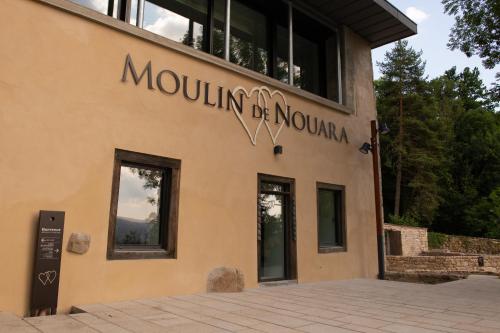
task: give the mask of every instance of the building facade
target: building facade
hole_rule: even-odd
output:
[[[218,266],[236,267],[245,275],[246,288],[257,287],[260,282],[297,279],[297,283],[377,276],[377,254],[372,160],[357,149],[370,138],[370,121],[376,118],[371,49],[417,32],[415,25],[384,0],[318,2],[320,1],[268,2],[235,0],[108,1],[90,0],[3,0],[0,27],[0,102],[0,154],[1,186],[0,258],[5,271],[0,278],[0,310],[26,315],[28,311],[33,273],[35,238],[40,210],[65,211],[59,284],[59,311],[68,311],[71,305],[168,295],[204,292],[208,273]],[[90,248],[83,255],[68,251],[68,240],[74,232],[90,235]]]

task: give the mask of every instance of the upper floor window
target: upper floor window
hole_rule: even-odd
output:
[[[250,7],[237,0],[231,0],[231,15],[230,20],[231,24],[230,33],[230,61],[237,64],[263,74],[269,74],[270,53],[269,46],[269,34],[268,19],[265,14],[255,8]]]
[[[327,98],[337,101],[339,100],[340,65],[337,52],[339,45],[336,32],[312,19],[312,18],[294,9],[293,16],[293,36],[294,84],[297,87]]]
[[[208,18],[208,0],[172,0],[168,1],[156,0],[148,0],[144,2],[142,20],[141,25],[144,29],[166,37],[170,39],[201,50],[207,50]],[[137,15],[131,18],[131,24],[137,24]],[[137,8],[132,7],[132,13],[136,12]]]
[[[69,0],[71,1],[81,5],[105,14],[109,13],[108,12],[109,0]]]
[[[340,34],[336,29],[319,22],[315,16],[294,8],[292,4],[281,1],[255,0],[70,0],[125,21],[162,36],[225,59],[231,62],[320,96],[342,103],[342,67]]]

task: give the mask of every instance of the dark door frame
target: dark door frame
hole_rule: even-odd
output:
[[[285,280],[293,280],[297,279],[297,255],[296,232],[295,192],[295,180],[291,178],[262,174],[258,173],[257,190],[257,250],[258,282],[266,282],[280,280],[282,279],[261,279],[261,248],[262,244],[261,233],[261,220],[260,195],[267,192],[266,191],[261,191],[261,183],[265,182],[283,184],[287,186],[287,191],[283,192],[268,192],[266,193],[275,193],[284,195],[285,201],[285,221],[284,225],[285,229]]]

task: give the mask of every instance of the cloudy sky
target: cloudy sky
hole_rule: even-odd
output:
[[[447,47],[448,37],[450,30],[454,23],[454,18],[443,13],[443,6],[440,0],[388,0],[396,7],[403,12],[418,24],[418,35],[408,38],[410,46],[417,50],[423,50],[423,58],[427,61],[426,71],[430,78],[438,76],[444,73],[444,71],[456,65],[459,71],[466,67],[478,67],[482,75],[482,79],[488,87],[495,81],[495,73],[500,70],[499,66],[493,70],[488,70],[483,67],[479,57],[467,58],[461,51],[450,51]],[[376,65],[376,61],[383,61],[385,52],[391,49],[394,44],[390,44],[373,50],[373,55],[375,78],[380,77],[380,73]]]
[[[132,172],[131,168],[123,166],[121,169],[120,178],[119,199],[117,216],[124,217],[147,221],[149,216],[153,213],[157,215],[158,209],[157,205],[153,205],[148,201],[148,197],[154,198],[158,202],[158,191],[154,189],[145,189],[145,180],[138,177],[137,173]]]
[[[108,1],[109,0],[70,0],[72,1],[82,5],[93,9],[105,14],[107,13]]]

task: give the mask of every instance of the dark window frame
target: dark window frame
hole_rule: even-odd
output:
[[[264,282],[281,281],[281,279],[261,279],[261,229],[261,225],[260,198],[261,194],[280,194],[285,196],[285,203],[287,207],[285,214],[285,254],[285,279],[292,280],[296,280],[298,273],[297,258],[296,203],[296,190],[295,179],[286,177],[272,175],[268,174],[258,173],[257,176],[257,264],[258,282]],[[261,183],[281,184],[284,185],[284,191],[262,190]]]
[[[176,259],[177,255],[177,243],[178,221],[180,175],[181,161],[176,159],[118,149],[115,150],[110,212],[109,221],[107,256],[107,260],[124,259]],[[119,193],[121,168],[123,166],[128,166],[162,170],[163,175],[161,188],[160,207],[160,245],[126,246],[119,246],[115,244],[115,235]]]
[[[317,243],[318,253],[324,253],[347,252],[347,237],[346,204],[346,190],[344,185],[337,185],[328,183],[318,182],[316,184],[316,194],[317,216]],[[320,217],[319,194],[320,190],[338,191],[341,195],[340,194],[341,201],[340,205],[341,209],[340,216],[340,224],[342,240],[342,246],[321,246],[320,243],[320,234],[319,236],[320,229],[319,225],[320,221]]]

